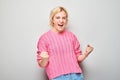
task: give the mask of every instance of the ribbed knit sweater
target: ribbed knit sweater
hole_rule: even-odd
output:
[[[78,59],[78,57],[81,53],[80,46],[79,42],[76,37],[72,32],[66,30],[60,33],[52,32],[54,31],[50,30],[49,31],[43,34],[40,38],[38,42],[37,49],[38,47],[37,56],[37,61],[38,61],[42,58],[39,56],[41,52],[45,51],[48,52],[49,56],[49,61],[46,67],[45,67],[47,75],[48,75],[49,79],[52,79],[61,75],[72,73],[82,73],[82,71],[78,63],[77,57]]]

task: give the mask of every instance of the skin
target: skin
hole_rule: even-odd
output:
[[[58,13],[53,17],[53,25],[54,23],[52,30],[53,32],[60,33],[64,31],[67,24],[67,22],[66,13],[63,11],[62,11]],[[40,56],[41,58],[40,62],[39,60],[39,65],[43,67],[47,66],[49,58],[48,52],[41,52]],[[89,45],[87,45],[86,48],[85,53],[81,55],[79,55],[77,59],[78,59],[79,62],[81,62],[93,51],[93,47]]]
[[[60,33],[58,32],[63,32],[65,29],[67,22],[66,13],[63,11],[62,11],[58,13],[53,17],[53,23],[54,25],[52,30],[55,32]]]

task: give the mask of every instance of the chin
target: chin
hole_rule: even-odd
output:
[[[60,34],[61,33],[65,30],[59,30]]]

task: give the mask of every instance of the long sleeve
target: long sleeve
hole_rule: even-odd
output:
[[[74,51],[76,55],[77,58],[81,53],[82,55],[82,52],[80,48],[80,44],[76,36],[74,34],[74,42],[73,43],[74,47]]]
[[[38,51],[37,49],[37,61],[38,61],[42,58],[39,56],[41,52],[47,52],[47,43],[45,37],[41,36],[38,42],[37,47]]]

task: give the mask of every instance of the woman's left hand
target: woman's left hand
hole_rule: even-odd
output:
[[[87,44],[86,51],[87,55],[88,54],[92,52],[94,48],[92,46],[88,45]]]

